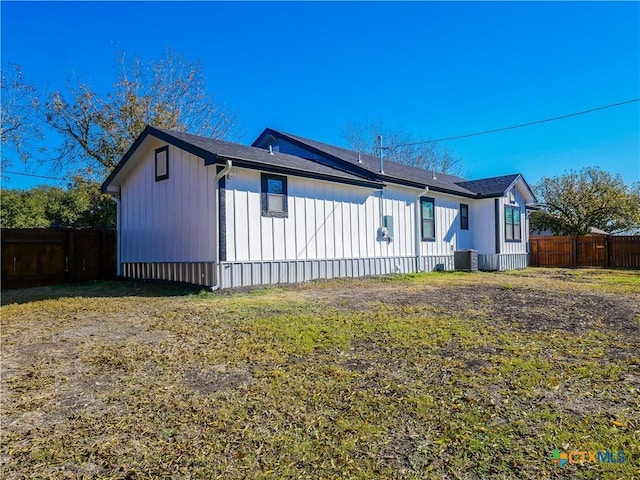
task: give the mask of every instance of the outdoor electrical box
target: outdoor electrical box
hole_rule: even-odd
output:
[[[389,241],[393,238],[394,234],[393,221],[393,217],[389,215],[385,215],[384,217],[383,215],[383,226],[386,230],[386,237]]]

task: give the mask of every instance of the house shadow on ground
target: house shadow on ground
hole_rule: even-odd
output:
[[[20,304],[43,300],[81,297],[88,298],[145,297],[174,297],[194,295],[204,291],[209,291],[208,287],[173,282],[146,280],[118,279],[114,280],[105,280],[26,288],[2,290],[0,300],[1,305]]]

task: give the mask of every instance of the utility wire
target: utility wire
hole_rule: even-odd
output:
[[[14,175],[47,179],[61,181],[65,181],[69,182],[73,180],[78,183],[85,183],[90,184],[94,182],[80,178],[65,178],[33,174],[22,172],[17,172],[5,170],[0,170],[0,177],[7,175],[7,176]]]
[[[404,144],[396,145],[393,148],[404,146],[411,146],[465,138],[493,133],[520,128],[563,119],[611,108],[623,105],[640,101],[640,98],[635,98],[621,102],[598,107],[587,110],[572,113],[530,122],[504,127],[478,132],[455,136]]]
[[[500,132],[559,120],[620,106],[640,101],[640,97],[620,102],[586,110],[530,122],[504,127],[478,132],[449,137],[403,144],[394,145],[393,149],[404,146],[410,146],[426,144],[477,136]],[[69,180],[62,178],[24,173],[3,170],[5,174],[18,175],[63,181]],[[388,149],[391,147],[382,147],[382,149]]]
[[[11,175],[18,175],[32,177],[48,179],[54,180],[65,181],[70,179],[68,179],[48,176],[33,174],[3,170],[2,175],[6,174]]]

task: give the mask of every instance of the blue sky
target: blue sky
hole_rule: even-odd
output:
[[[26,77],[44,89],[61,89],[72,71],[103,92],[114,82],[114,58],[119,49],[146,59],[160,58],[168,46],[192,60],[201,60],[212,92],[238,116],[242,129],[241,143],[249,143],[267,126],[332,144],[345,145],[342,133],[347,122],[380,118],[387,126],[409,130],[416,139],[441,138],[532,121],[640,97],[640,2],[594,3],[518,2],[375,3],[169,2],[1,2],[1,63],[20,63]],[[450,145],[462,159],[466,178],[477,178],[519,172],[533,185],[543,176],[559,175],[566,170],[596,165],[622,176],[627,183],[640,181],[640,102],[607,110],[512,131],[452,141]],[[4,187],[23,188],[45,181],[9,175]],[[30,170],[47,175],[44,167]],[[24,170],[24,165],[14,165],[13,170]]]

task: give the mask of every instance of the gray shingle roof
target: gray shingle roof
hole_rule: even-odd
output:
[[[356,168],[364,170],[379,180],[416,185],[427,186],[435,191],[439,191],[467,196],[477,196],[474,192],[458,184],[464,182],[464,178],[430,171],[424,169],[387,160],[383,162],[384,175],[379,173],[379,158],[366,154],[360,154],[355,151],[331,145],[273,129],[266,129],[253,144],[255,147],[266,133],[291,141],[295,144],[306,146],[319,153],[327,155],[347,163]]]
[[[157,130],[212,153],[218,156],[238,160],[243,160],[254,163],[258,163],[268,166],[279,166],[302,172],[312,172],[324,175],[359,181],[364,179],[360,176],[349,173],[300,157],[278,152],[270,153],[264,149],[234,143],[160,128],[155,128]]]
[[[413,185],[428,186],[431,190],[474,198],[482,198],[502,196],[510,185],[519,177],[524,181],[520,174],[513,174],[469,181],[460,177],[429,171],[424,169],[387,160],[383,164],[384,174],[379,174],[379,158],[340,147],[331,145],[273,129],[267,128],[252,145],[257,146],[265,135],[271,135],[284,139],[322,155],[326,155],[344,162],[348,171],[363,171],[375,178],[383,181],[404,183]],[[527,189],[531,191],[530,187],[525,183]],[[535,202],[535,196],[531,193]]]
[[[464,181],[457,184],[462,187],[471,191],[476,192],[477,195],[481,197],[488,197],[501,196],[518,177],[520,174],[512,174],[501,176],[469,181]]]
[[[330,179],[338,182],[377,187],[381,187],[380,183],[367,178],[325,165],[309,159],[277,152],[270,153],[263,149],[166,129],[147,126],[139,137],[103,184],[103,190],[107,188],[147,135],[152,135],[175,145],[204,159],[207,166],[216,163],[223,163],[223,159],[231,159],[236,165],[273,171],[314,178]]]
[[[226,159],[231,159],[235,165],[293,175],[297,175],[377,188],[381,187],[383,182],[404,184],[419,187],[427,186],[430,190],[474,198],[502,196],[506,190],[520,175],[515,174],[469,181],[459,177],[430,171],[423,169],[387,160],[384,161],[384,174],[379,173],[379,159],[373,156],[271,129],[266,129],[250,147],[244,145],[161,128],[147,126],[103,184],[103,191],[107,189],[147,135],[151,135],[173,144],[204,159],[206,165],[221,163]],[[318,154],[325,158],[329,157],[334,160],[329,166],[316,160],[278,152],[271,152],[257,146],[263,137],[268,134],[282,138]]]

